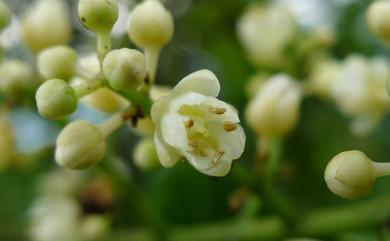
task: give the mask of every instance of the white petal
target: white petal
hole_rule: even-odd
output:
[[[212,157],[208,156],[204,156],[194,155],[186,151],[185,155],[187,159],[194,168],[203,173],[207,175],[214,176],[225,176],[230,170],[232,160],[219,160],[215,165],[211,164],[211,161]]]
[[[170,95],[162,97],[154,102],[151,109],[151,114],[152,120],[156,126],[157,127],[160,125],[160,121],[162,116],[167,110],[168,105],[171,99],[170,97],[172,97]]]
[[[181,158],[181,157],[177,151],[166,143],[162,138],[161,134],[159,130],[156,130],[155,133],[154,138],[154,142],[159,159],[161,163],[164,167],[171,167],[175,165]]]
[[[211,130],[213,136],[217,139],[219,146],[220,151],[225,151],[224,155],[221,157],[220,161],[227,160],[229,161],[237,159],[241,156],[244,150],[245,146],[246,137],[243,128],[239,125],[237,125],[237,129],[233,131],[228,132],[224,130],[222,124],[215,122],[209,124],[209,130]]]
[[[204,70],[200,70],[193,73],[187,76],[180,81],[173,90],[173,95],[179,95],[191,91],[199,93],[208,96],[216,97],[219,93],[220,89],[220,85],[217,78],[214,73],[209,70],[205,69]]]
[[[232,161],[220,161],[220,163],[216,166],[209,169],[202,170],[198,170],[201,172],[207,175],[220,177],[224,176],[228,174],[231,168]]]
[[[188,152],[183,152],[183,154],[190,163],[193,166],[198,170],[206,170],[211,168],[212,167],[213,167],[211,159],[212,159],[212,154],[207,156],[203,156],[197,155],[187,151]]]
[[[170,101],[169,106],[169,112],[172,113],[177,113],[182,106],[185,105],[201,105],[202,103],[206,98],[207,97],[203,95],[195,92],[188,92],[181,95],[175,97]]]
[[[182,115],[171,113],[173,114],[164,114],[161,120],[161,133],[164,140],[165,141],[170,145],[178,150],[179,152],[191,150],[188,144],[188,141],[186,129],[184,125],[185,117],[180,116]]]

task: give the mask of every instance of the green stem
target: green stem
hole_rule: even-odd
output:
[[[159,57],[160,49],[158,48],[149,47],[144,49],[146,59],[147,69],[149,76],[149,80],[151,82],[146,84],[153,85],[155,78],[158,65],[158,61]]]
[[[150,115],[152,104],[153,104],[152,101],[149,96],[145,93],[140,92],[135,90],[131,90],[129,91],[120,91],[119,93],[128,100],[135,105],[138,106],[142,107],[143,110],[145,115]]]
[[[85,80],[80,84],[74,87],[73,87],[76,97],[79,99],[93,92],[104,85],[104,81],[101,79],[96,79],[94,80]]]
[[[97,51],[99,60],[102,65],[103,60],[107,53],[111,51],[111,43],[110,32],[97,32]]]

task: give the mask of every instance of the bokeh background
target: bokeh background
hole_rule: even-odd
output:
[[[384,162],[389,161],[390,134],[390,117],[387,112],[384,117],[370,133],[363,136],[353,134],[350,129],[350,117],[342,114],[333,103],[313,95],[303,97],[298,126],[285,138],[281,162],[276,175],[274,185],[291,210],[286,213],[274,199],[268,195],[260,180],[253,171],[257,139],[254,133],[245,124],[243,113],[250,97],[247,90],[250,77],[257,73],[270,74],[284,72],[301,82],[309,78],[310,56],[297,57],[293,50],[282,56],[293,65],[286,67],[253,66],[238,38],[237,23],[247,7],[255,3],[267,5],[275,1],[223,0],[164,0],[164,4],[175,17],[175,32],[173,40],[162,50],[156,84],[172,86],[189,73],[204,68],[212,70],[220,80],[222,88],[220,99],[232,104],[239,110],[247,138],[245,151],[242,157],[234,163],[232,170],[226,177],[216,178],[203,175],[186,163],[181,163],[172,168],[161,168],[151,171],[142,171],[133,164],[133,149],[140,137],[126,125],[109,138],[110,148],[106,158],[97,165],[82,171],[70,171],[59,167],[54,161],[53,152],[56,137],[67,121],[82,118],[97,122],[107,118],[107,114],[89,108],[81,103],[77,112],[68,120],[59,122],[45,120],[37,114],[33,96],[22,104],[12,104],[10,115],[19,155],[18,161],[0,172],[0,241],[34,240],[34,232],[56,232],[59,237],[54,240],[75,241],[80,240],[75,230],[81,227],[94,235],[84,240],[127,240],[131,241],[166,240],[284,240],[288,238],[309,238],[332,241],[390,241],[390,178],[378,179],[373,191],[367,196],[358,200],[344,200],[331,193],[326,186],[323,175],[327,162],[341,151],[356,149],[364,151],[373,161]],[[365,22],[365,12],[370,1],[354,0],[285,0],[278,3],[290,8],[299,27],[300,42],[323,25],[333,29],[333,43],[320,50],[328,55],[341,60],[356,52],[367,57],[379,55],[389,58],[390,48],[370,33]],[[8,0],[8,4],[14,14],[12,25],[1,34],[0,39],[4,47],[7,58],[17,58],[34,65],[34,57],[21,41],[18,20],[34,1]],[[66,1],[71,11],[74,27],[73,40],[69,43],[81,56],[95,51],[95,35],[81,27],[76,14],[77,0]],[[113,48],[127,47],[136,48],[127,38],[126,17],[136,1],[121,0],[121,16],[113,34]],[[89,223],[84,222],[84,217],[92,217]],[[0,94],[2,102],[6,104],[6,98]]]

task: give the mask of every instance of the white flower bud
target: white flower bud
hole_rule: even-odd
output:
[[[127,90],[136,89],[144,81],[146,74],[146,63],[144,55],[140,52],[136,50],[125,48],[121,48],[123,49],[114,50],[108,53],[104,59],[102,66],[103,73],[112,88],[117,91],[122,90]]]
[[[10,123],[7,115],[4,110],[0,110],[0,171],[6,168],[10,165],[15,153],[15,146],[13,133],[11,124]]]
[[[167,11],[164,7],[159,1],[155,0],[146,0],[139,4],[133,9],[129,18],[129,28],[128,30],[129,36],[134,43],[139,46],[144,48],[149,47],[160,48],[170,41],[173,35],[174,29],[173,18],[169,11]]]
[[[77,65],[77,55],[75,51],[71,48],[67,46],[56,46],[45,49],[38,56],[38,68],[39,72],[44,79],[58,78],[62,79],[67,80],[74,76],[75,72],[75,69]]]
[[[11,18],[11,13],[8,7],[4,2],[5,1],[1,0],[0,3],[0,29],[2,29],[6,27],[9,23]]]
[[[341,197],[348,198],[356,198],[367,194],[373,187],[376,177],[375,165],[365,154],[359,151],[354,150],[343,152],[335,156],[328,164],[325,171],[325,180],[330,190]]]
[[[331,89],[334,82],[338,77],[342,69],[342,67],[340,63],[334,60],[325,59],[320,61],[314,65],[310,71],[309,81],[307,86],[309,91],[313,94],[318,96],[321,98],[326,99],[330,98],[331,93]]]
[[[134,159],[135,165],[141,169],[146,171],[155,169],[161,166],[157,155],[156,148],[153,142],[153,139],[149,138],[145,138],[137,143],[134,150]]]
[[[55,155],[56,160],[58,164],[64,167],[77,170],[86,168],[100,161],[105,156],[106,150],[106,140],[101,130],[95,125],[86,121],[79,120],[71,123],[63,129],[57,139],[57,145]]]
[[[215,98],[220,92],[220,85],[215,75],[210,70],[200,70],[189,75],[180,81],[172,91],[172,92],[153,103],[151,114],[155,127],[154,142],[161,164],[167,168],[174,165],[184,156],[196,169],[205,174],[213,176],[224,176],[229,172],[233,160],[238,159],[241,155],[244,149],[246,137],[242,128],[239,124],[239,119],[235,110],[228,104]]]
[[[102,32],[111,32],[114,25],[117,20],[119,12],[117,2],[116,0],[80,0],[78,6],[78,13],[81,23],[87,28],[97,33]]]
[[[289,76],[280,74],[272,77],[265,83],[263,85],[256,95],[249,103],[246,109],[246,118],[249,125],[252,128],[256,131],[258,135],[271,136],[281,136],[285,135],[294,128],[298,119],[300,106],[300,102],[302,95],[299,85],[292,80]]]
[[[129,103],[125,98],[111,90],[105,87],[102,87],[90,94],[82,98],[81,101],[88,106],[91,107],[95,108],[104,112],[112,113],[123,109],[129,105]]]
[[[390,0],[376,0],[378,1],[373,1],[368,8],[366,15],[367,22],[370,29],[377,36],[385,41],[390,42]]]
[[[36,93],[36,100],[39,113],[46,118],[55,120],[64,118],[69,115],[73,113],[76,109],[78,100],[73,89],[66,81],[59,79],[50,79],[43,83],[39,88]]]
[[[72,33],[72,27],[67,6],[65,2],[61,0],[38,0],[29,10],[22,21],[22,37],[25,43],[32,51],[37,52],[48,47],[67,43],[71,39]]]
[[[32,85],[32,79],[33,75],[30,68],[25,64],[17,60],[6,60],[0,64],[0,88],[3,92],[12,97],[15,96],[23,96],[24,92]]]

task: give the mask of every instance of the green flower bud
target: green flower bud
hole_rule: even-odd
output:
[[[155,169],[161,166],[161,165],[158,158],[155,146],[152,139],[150,138],[146,138],[137,143],[137,144],[134,151],[134,161],[136,166],[142,170],[146,171]]]
[[[0,64],[0,88],[3,92],[11,97],[11,98],[16,97],[23,96],[24,92],[32,85],[32,73],[29,67],[24,63],[17,60],[7,60]]]
[[[89,122],[83,120],[79,120],[71,123],[63,129],[57,139],[57,145],[55,155],[56,160],[59,165],[72,169],[78,170],[86,168],[100,161],[104,157],[106,150],[106,143],[105,138],[99,127]]]
[[[39,113],[46,118],[55,120],[64,118],[72,113],[76,110],[78,101],[74,91],[72,87],[65,81],[60,79],[51,79],[48,80],[40,86],[36,93],[36,100]]]
[[[59,0],[38,0],[29,10],[22,21],[22,37],[24,42],[32,51],[37,52],[48,47],[66,43],[71,39],[72,33],[72,27],[67,7],[65,1]]]
[[[119,12],[117,2],[116,0],[80,0],[78,6],[78,13],[80,20],[85,27],[95,32],[110,32],[114,25],[117,20]]]
[[[372,188],[377,176],[374,163],[363,153],[354,149],[353,151],[349,151],[343,152],[335,156],[328,164],[325,171],[325,180],[329,189],[336,194],[345,198],[356,198],[367,194]]]
[[[142,83],[145,78],[146,74],[146,63],[144,55],[140,52],[132,49],[122,48],[123,49],[114,50],[107,54],[104,60],[102,65],[103,73],[112,88],[115,90],[135,89]]]
[[[45,79],[58,78],[62,79],[67,80],[74,76],[75,72],[75,69],[77,65],[77,55],[75,51],[71,48],[67,46],[54,46],[56,47],[51,47],[41,52],[38,56],[38,68],[39,72]]]
[[[164,7],[159,1],[153,0],[146,0],[136,6],[131,13],[129,20],[129,25],[128,32],[129,36],[134,43],[143,48],[148,47],[153,47],[160,48],[168,42],[169,42],[173,35],[174,29],[173,16]]]
[[[390,0],[379,0],[377,1],[373,1],[370,5],[367,11],[366,16],[367,22],[370,29],[377,36],[385,41],[390,42]]]
[[[4,2],[5,1],[0,1],[0,29],[2,29],[6,27],[9,23],[11,18],[11,13],[8,7]]]

